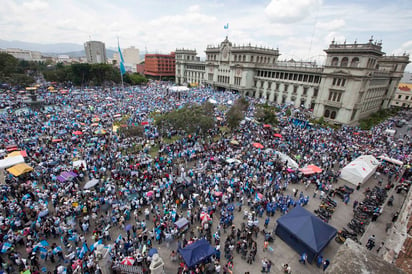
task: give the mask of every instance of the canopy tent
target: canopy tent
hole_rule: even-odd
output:
[[[287,163],[287,167],[294,169],[298,169],[299,167],[299,166],[296,161],[295,162],[292,158],[285,154],[281,152],[277,151],[274,152],[274,153],[279,156],[280,160],[283,162]]]
[[[391,158],[385,155],[382,155],[378,157],[379,159],[384,160],[388,162],[390,162],[397,165],[403,166],[405,164],[401,161],[393,158]]]
[[[82,167],[86,169],[87,167],[86,161],[84,160],[76,160],[78,161],[73,161],[73,168],[75,168]]]
[[[27,157],[27,153],[24,149],[23,151],[14,151],[8,154],[7,157],[11,157],[20,156]]]
[[[23,156],[20,155],[20,156],[7,157],[7,158],[0,160],[0,169],[3,169],[8,168],[14,166],[18,164],[24,163],[24,159]]]
[[[180,218],[174,223],[178,229],[180,229],[188,225],[189,223],[189,222],[186,218],[182,217],[183,218]]]
[[[375,172],[379,164],[377,159],[371,155],[362,155],[351,162],[342,169],[340,177],[344,180],[356,185],[360,183],[365,183]]]
[[[60,182],[64,182],[72,179],[78,176],[75,172],[71,171],[67,172],[69,171],[66,171],[62,172],[58,177],[57,175],[57,180]]]
[[[184,91],[189,91],[189,88],[185,86],[172,86],[168,88],[170,92],[171,91],[177,92]]]
[[[309,175],[317,173],[321,173],[322,171],[323,170],[315,165],[309,165],[303,168],[299,169],[304,175]]]
[[[12,167],[7,169],[7,171],[11,173],[13,175],[17,177],[25,173],[29,172],[33,170],[34,169],[25,163],[21,163],[16,165],[15,165]]]
[[[216,250],[210,245],[208,241],[204,239],[200,239],[191,244],[190,244],[183,248],[179,248],[178,251],[183,258],[183,259],[188,267],[191,268],[200,263],[206,260],[215,254]]]
[[[311,263],[322,251],[335,236],[337,232],[335,228],[326,223],[305,209],[299,206],[297,206],[291,210],[288,214],[284,215],[277,220],[277,225],[275,233],[284,241],[301,255],[304,251],[307,255],[307,260]]]

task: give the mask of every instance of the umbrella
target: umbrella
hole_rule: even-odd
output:
[[[202,212],[200,215],[200,219],[203,221],[206,217],[206,219],[210,219],[210,215],[205,212]]]
[[[125,227],[125,231],[130,231],[132,227],[132,225],[131,224],[127,224]]]
[[[91,120],[93,123],[101,121],[100,120],[100,118],[96,117]]]
[[[130,257],[125,257],[121,262],[122,265],[127,265],[132,266],[134,264],[135,260],[133,257],[129,256]]]
[[[85,184],[84,189],[88,189],[93,187],[99,183],[99,180],[97,179],[93,179],[89,181]]]
[[[38,216],[41,218],[47,215],[48,215],[49,211],[47,209],[42,211],[41,211]]]
[[[60,142],[63,140],[61,139],[52,139],[53,144],[54,143]]]
[[[158,254],[158,250],[155,248],[151,248],[148,253],[148,256],[151,257],[155,254]]]
[[[276,133],[275,132],[274,137],[281,138],[282,138],[282,135],[278,133]]]
[[[263,127],[266,128],[270,128],[272,126],[268,124],[264,124]]]
[[[98,135],[102,135],[106,134],[107,131],[103,129],[99,129],[93,132]]]
[[[214,195],[218,197],[222,196],[222,192],[216,191],[215,190]]]
[[[259,149],[263,149],[264,147],[262,144],[258,143],[254,142],[256,143],[253,143],[253,145],[254,147]]]
[[[146,125],[150,124],[146,121],[145,121],[140,124],[142,125]]]
[[[91,126],[99,126],[99,124],[97,123],[92,123]]]
[[[154,192],[153,191],[149,191],[146,193],[147,197],[149,197],[153,196]]]
[[[80,131],[75,131],[74,130],[73,135],[81,135],[84,134]]]
[[[234,205],[232,204],[228,204],[227,206],[227,210],[232,211],[234,210]]]

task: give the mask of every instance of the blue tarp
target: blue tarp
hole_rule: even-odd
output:
[[[322,251],[335,236],[337,232],[335,228],[326,223],[305,209],[299,206],[297,206],[287,214],[279,218],[277,221],[276,235],[277,235],[300,254],[304,252],[308,255],[307,261],[311,263]]]
[[[183,258],[186,264],[189,268],[191,268],[200,263],[203,262],[208,259],[213,255],[215,254],[216,250],[210,245],[208,241],[204,239],[200,239],[193,243],[188,245],[187,246],[183,248],[179,248],[178,251]]]

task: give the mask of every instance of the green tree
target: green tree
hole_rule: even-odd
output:
[[[265,124],[276,125],[278,124],[278,120],[276,114],[276,108],[274,107],[272,107],[266,104],[267,105],[263,105],[257,106],[255,116],[257,121],[258,121]]]
[[[210,106],[206,104],[201,105],[187,105],[180,109],[169,112],[164,114],[160,114],[155,116],[155,123],[160,129],[162,134],[165,135],[166,131],[171,129],[182,130],[189,134],[206,134],[214,126],[214,122],[213,115],[210,115]]]

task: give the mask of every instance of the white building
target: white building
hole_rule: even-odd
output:
[[[391,106],[402,107],[411,108],[412,106],[412,73],[408,72],[405,72],[395,92],[394,96],[391,101]]]
[[[87,41],[84,45],[87,61],[87,62],[91,64],[106,63],[107,59],[105,45],[103,42],[97,41]]]
[[[41,53],[37,51],[33,51],[20,49],[14,48],[9,48],[5,49],[0,49],[0,52],[8,53],[9,54],[15,57],[15,58],[27,61],[44,61],[44,58],[43,58]]]
[[[133,46],[131,47],[122,49],[122,53],[124,61],[124,63],[126,71],[134,72],[138,71],[136,69],[136,65],[140,63],[140,53],[139,49],[138,49]],[[113,58],[116,62],[118,65],[120,62],[120,57],[118,52],[114,53]]]
[[[326,120],[337,123],[352,124],[378,110],[382,108],[387,108],[406,66],[409,62],[409,56],[385,56],[381,49],[381,44],[371,40],[364,44],[338,44],[333,41],[325,52],[327,53],[326,65],[322,68],[311,62],[283,61],[278,61],[279,53],[278,49],[270,49],[248,45],[244,46],[232,45],[227,38],[218,46],[208,46],[206,50],[206,61],[202,62],[196,56],[196,50],[176,50],[176,82],[180,84],[196,82],[212,86],[218,89],[235,91],[247,96],[261,98],[281,104],[288,103],[312,109],[314,117],[318,118],[322,117]]]

